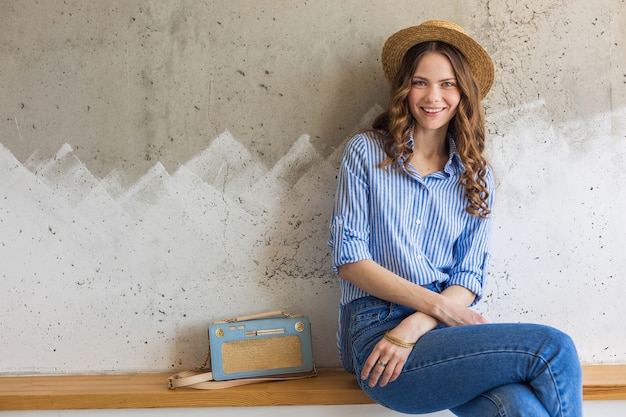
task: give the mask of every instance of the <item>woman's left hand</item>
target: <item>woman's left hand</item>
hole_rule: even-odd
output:
[[[382,337],[372,351],[365,363],[361,375],[361,380],[368,380],[369,387],[373,387],[378,384],[382,387],[386,386],[389,382],[393,382],[399,377],[412,350],[410,347],[402,347],[392,343]],[[425,333],[437,325],[437,321],[426,315],[420,313],[416,313],[410,316],[389,332],[390,335],[398,339],[409,342],[414,342]]]

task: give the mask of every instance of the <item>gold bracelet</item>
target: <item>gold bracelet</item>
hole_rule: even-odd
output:
[[[416,344],[416,342],[409,342],[398,339],[394,337],[389,334],[389,331],[387,331],[384,336],[384,339],[395,345],[405,348],[413,348]]]

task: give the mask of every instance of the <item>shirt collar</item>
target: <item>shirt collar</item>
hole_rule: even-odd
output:
[[[457,149],[456,144],[451,134],[447,132],[447,138],[449,149],[449,157],[448,161],[444,167],[443,173],[444,172],[449,175],[457,174],[462,172],[464,168],[462,161]],[[412,149],[414,149],[414,141],[413,134],[411,133],[407,142],[407,145]]]

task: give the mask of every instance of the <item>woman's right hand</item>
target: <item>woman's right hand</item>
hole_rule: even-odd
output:
[[[442,323],[448,327],[479,324],[484,324],[488,323],[487,319],[480,314],[463,305],[453,298],[448,297],[443,294],[443,300],[438,310],[437,319]]]

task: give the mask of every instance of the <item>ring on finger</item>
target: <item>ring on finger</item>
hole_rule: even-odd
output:
[[[377,365],[383,367],[384,369],[387,365],[387,363],[383,362],[381,361],[383,360],[378,360],[377,363]]]

